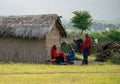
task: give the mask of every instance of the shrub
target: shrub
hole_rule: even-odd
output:
[[[67,53],[70,51],[71,47],[73,47],[76,52],[77,50],[77,48],[75,43],[73,42],[67,43],[63,42],[61,45],[61,51]]]
[[[120,37],[120,32],[116,30],[111,30],[110,32],[96,33],[91,34],[92,39],[96,39],[97,38],[99,42],[105,43],[110,42],[115,42],[120,43],[120,39],[119,35]]]
[[[113,31],[110,31],[108,35],[107,35],[111,40],[115,42],[120,43],[120,32],[115,30],[111,30]]]
[[[112,62],[116,64],[120,64],[120,52],[115,52],[112,57]]]
[[[98,39],[99,42],[103,42],[106,43],[104,42],[111,40],[109,39],[111,38],[107,37],[107,33],[93,33],[92,35],[91,33],[91,37],[94,41],[94,39]]]

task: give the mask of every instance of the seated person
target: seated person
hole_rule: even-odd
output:
[[[73,64],[74,64],[74,61],[76,58],[75,52],[73,48],[71,48],[71,49],[68,53],[68,63]]]
[[[52,56],[51,58],[56,60],[54,61],[59,64],[65,62],[64,59],[65,59],[67,63],[67,58],[65,53],[61,52],[58,52],[57,49],[56,45],[53,45],[52,50],[51,52]]]
[[[51,55],[53,56],[50,58],[55,59],[59,56],[60,56],[60,54],[57,50],[57,48],[55,44],[52,48]]]

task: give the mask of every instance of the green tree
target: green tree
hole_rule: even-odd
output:
[[[74,15],[71,20],[71,21],[73,25],[73,27],[77,28],[77,29],[81,30],[81,35],[83,32],[84,31],[85,31],[91,28],[89,27],[91,26],[93,22],[92,23],[93,20],[91,16],[88,11],[74,11],[73,13]]]

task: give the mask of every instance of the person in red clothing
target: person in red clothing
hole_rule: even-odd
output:
[[[83,53],[84,61],[83,59],[83,64],[88,64],[88,56],[90,56],[92,49],[92,41],[88,34],[85,34],[85,40],[83,44],[82,43],[82,47],[81,52]]]
[[[53,45],[52,50],[51,52],[52,56],[51,58],[56,60],[57,63],[60,64],[59,62],[63,63],[64,61],[65,63],[64,58],[66,60],[66,64],[68,62],[67,59],[67,55],[66,54],[62,52],[58,52],[57,49],[56,45]]]
[[[60,54],[57,50],[57,49],[56,45],[53,45],[51,53],[52,54],[51,58],[54,59],[56,59],[59,55],[60,57]]]

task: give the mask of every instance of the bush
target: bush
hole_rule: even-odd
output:
[[[91,38],[94,39],[98,39],[98,41],[104,43],[111,42],[115,42],[120,43],[120,39],[119,35],[120,37],[120,32],[116,30],[111,30],[110,32],[96,33],[91,34]]]
[[[111,40],[115,42],[120,43],[120,32],[115,30],[111,30],[113,31],[110,31],[108,35],[107,35]]]
[[[61,45],[61,51],[65,53],[68,53],[70,50],[72,46],[76,52],[77,51],[76,44],[73,42],[67,43],[63,42]]]
[[[120,64],[120,52],[115,52],[112,57],[112,62],[116,64]]]
[[[102,43],[100,42],[104,43],[111,40],[109,39],[111,38],[107,37],[107,33],[93,33],[92,35],[91,33],[91,37],[94,41],[94,39],[98,39],[99,43]]]

